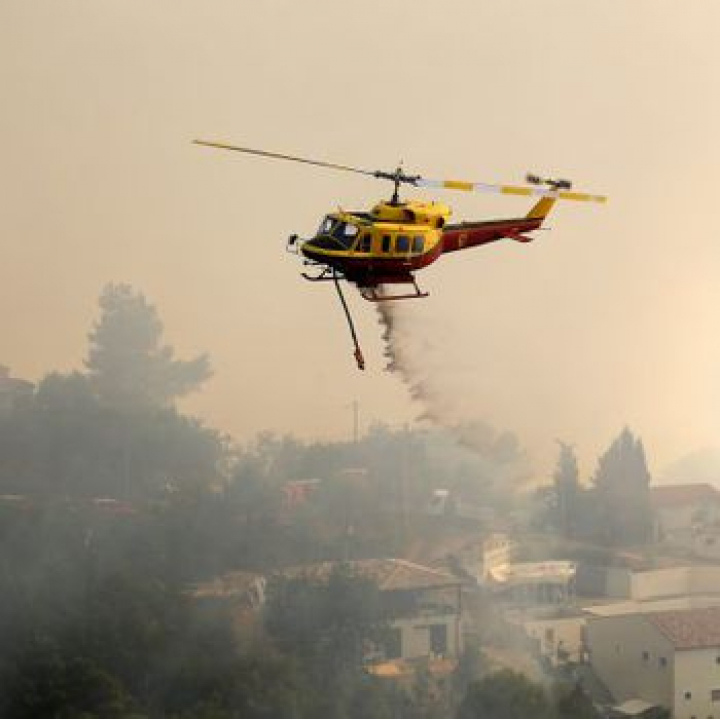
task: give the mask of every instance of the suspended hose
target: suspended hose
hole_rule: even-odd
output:
[[[351,336],[355,346],[354,356],[359,370],[365,370],[365,362],[359,343],[353,321],[343,294],[337,274],[337,272],[333,269],[333,281],[346,317]]]

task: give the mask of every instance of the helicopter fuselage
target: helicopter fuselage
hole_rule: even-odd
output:
[[[545,200],[537,204],[527,217],[455,224],[446,224],[451,212],[448,206],[437,203],[405,202],[395,203],[379,202],[370,213],[340,211],[325,216],[316,235],[300,244],[300,251],[308,263],[331,269],[362,289],[374,289],[382,285],[415,283],[413,273],[433,263],[443,254],[486,244],[506,238],[526,243],[532,239],[525,234],[539,228],[552,202]],[[368,299],[379,299],[373,295],[363,294]],[[536,211],[539,205],[544,203],[540,213]]]

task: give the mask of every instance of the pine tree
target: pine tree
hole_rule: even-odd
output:
[[[577,522],[578,499],[581,491],[578,478],[578,467],[577,460],[573,446],[558,440],[560,451],[553,476],[558,528],[563,535],[567,537],[574,536]]]
[[[101,316],[89,336],[90,348],[86,364],[91,385],[103,404],[121,409],[171,407],[176,399],[198,388],[211,374],[208,358],[204,354],[188,361],[174,359],[174,349],[161,343],[163,327],[154,306],[148,303],[144,296],[126,284],[109,284],[104,288],[99,301]]]
[[[597,508],[600,515],[598,525],[604,528],[606,543],[641,543],[649,539],[651,528],[651,514],[649,494],[650,475],[647,466],[643,444],[639,438],[635,438],[631,431],[626,427],[600,458],[594,480]]]

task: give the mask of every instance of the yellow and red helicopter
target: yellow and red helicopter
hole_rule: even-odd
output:
[[[370,211],[339,211],[325,215],[315,236],[304,240],[293,234],[288,241],[288,249],[302,256],[306,265],[317,270],[315,276],[303,271],[303,277],[313,282],[334,281],[355,345],[355,357],[359,368],[364,370],[364,361],[352,320],[340,286],[340,280],[344,279],[356,285],[364,299],[374,302],[428,297],[418,286],[414,273],[433,263],[443,254],[508,239],[523,243],[533,241],[528,233],[539,229],[557,200],[606,202],[605,196],[573,191],[569,180],[544,178],[530,174],[526,175],[527,186],[500,185],[452,180],[433,180],[405,173],[401,166],[392,171],[371,170],[273,152],[195,139],[196,144],[274,159],[279,159],[363,175],[393,182],[393,192],[390,200],[378,202]],[[451,209],[443,203],[399,199],[400,186],[405,184],[413,187],[540,197],[524,217],[493,220],[473,221],[449,224]],[[386,288],[392,285],[412,285],[412,291],[391,294]]]

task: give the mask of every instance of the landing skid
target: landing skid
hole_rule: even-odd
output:
[[[336,277],[336,272],[329,268],[326,265],[318,275],[312,276],[305,272],[301,272],[301,276],[305,279],[312,282],[335,281]]]
[[[367,287],[359,288],[361,296],[366,300],[372,302],[379,302],[396,300],[427,298],[430,294],[421,290],[413,278],[412,282],[415,292],[402,294],[390,295],[377,293],[377,287]]]
[[[329,266],[322,266],[317,275],[313,275],[303,272],[302,277],[311,282],[333,282],[345,316],[354,346],[354,357],[359,370],[365,370],[365,362],[356,331],[355,326],[341,287],[340,281],[346,278],[344,274]],[[403,283],[412,285],[415,291],[411,293],[407,293],[391,295],[382,294],[377,290],[380,285],[366,286],[358,286],[359,292],[366,301],[379,302],[394,300],[426,298],[429,293],[421,291],[414,277],[411,276],[407,279],[403,278]],[[318,270],[316,263],[307,263],[314,267]],[[393,284],[398,284],[397,280]]]

